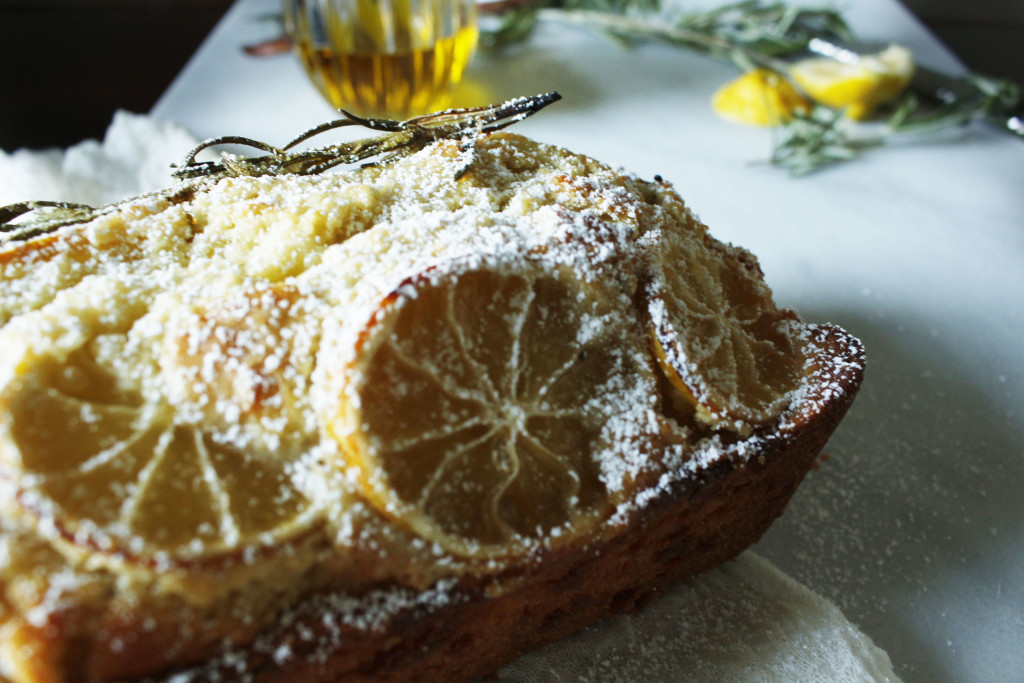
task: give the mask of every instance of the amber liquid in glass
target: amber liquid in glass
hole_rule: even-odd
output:
[[[448,104],[451,88],[460,81],[475,49],[478,35],[474,5],[448,22],[448,31],[440,30],[443,22],[416,16],[416,11],[429,12],[431,1],[425,0],[402,5],[402,13],[388,12],[396,3],[357,0],[361,14],[355,12],[311,19],[304,15],[293,19],[290,30],[296,53],[314,85],[333,106],[363,116],[401,119],[445,108]],[[318,24],[331,28],[325,32],[336,39],[317,39],[312,27]],[[368,17],[367,8],[372,8],[377,14]],[[353,25],[361,20],[367,25]],[[439,0],[450,4],[454,0]]]

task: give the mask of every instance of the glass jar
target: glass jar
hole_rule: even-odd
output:
[[[446,107],[452,87],[460,81],[477,44],[476,0],[283,0],[285,27],[297,55],[314,85],[333,106],[363,116],[403,119]]]

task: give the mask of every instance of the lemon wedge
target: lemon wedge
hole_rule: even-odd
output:
[[[712,101],[713,110],[724,119],[740,124],[759,126],[771,126],[778,125],[793,118],[795,112],[810,110],[810,102],[798,92],[794,86],[776,72],[761,68],[751,70],[723,86],[714,95]]]
[[[811,58],[796,63],[790,68],[789,75],[811,98],[827,106],[845,110],[847,116],[855,120],[863,120],[870,117],[878,106],[893,100],[905,89],[913,74],[914,68],[912,53],[905,47],[894,45],[878,53],[863,56],[852,62],[839,61],[828,58]]]

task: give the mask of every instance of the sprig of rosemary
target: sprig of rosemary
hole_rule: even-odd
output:
[[[29,240],[37,236],[51,232],[63,226],[90,221],[101,213],[100,209],[79,203],[45,201],[26,201],[0,207],[0,245],[8,242]],[[24,222],[16,222],[19,217],[34,212],[33,220]]]
[[[545,11],[540,17],[590,27],[630,45],[647,40],[656,40],[731,62],[741,70],[763,67],[780,72],[785,71],[786,63],[779,57],[804,51],[812,38],[819,35],[828,35],[831,39],[846,40],[850,32],[839,14],[831,11],[792,8],[780,3],[764,6],[753,0],[706,11],[681,14],[666,20],[647,17],[623,17],[590,11]]]
[[[339,165],[359,163],[378,156],[377,163],[385,163],[418,151],[430,143],[442,139],[459,140],[470,153],[477,136],[503,129],[534,114],[562,97],[556,91],[528,97],[521,97],[491,106],[448,110],[416,117],[403,121],[359,117],[343,111],[343,118],[320,125],[303,133],[281,147],[239,136],[224,136],[203,141],[188,153],[181,163],[173,167],[173,176],[186,183],[154,194],[166,196],[185,196],[192,185],[226,177],[297,174],[310,175],[322,173]],[[60,202],[26,201],[0,208],[0,244],[28,240],[69,225],[85,222],[112,210],[116,205],[98,207]],[[310,149],[292,151],[296,146],[332,129],[357,126],[385,133],[379,136]],[[240,144],[262,151],[264,155],[249,157],[223,155],[216,161],[196,161],[199,153],[209,148],[228,144]],[[456,171],[457,178],[470,170],[474,157],[469,153],[463,166]],[[29,215],[28,220],[17,220]]]
[[[794,112],[794,118],[781,127],[769,160],[771,164],[785,169],[794,177],[804,176],[831,165],[855,159],[865,150],[881,145],[884,141],[881,136],[863,137],[853,137],[845,125],[843,112],[822,106],[816,106],[806,113]]]
[[[480,44],[486,50],[497,51],[529,39],[539,19],[541,10],[560,9],[570,11],[582,10],[614,15],[622,15],[640,13],[652,13],[660,10],[660,0],[483,0],[478,6],[481,17]]]
[[[662,42],[731,62],[743,71],[756,67],[771,69],[786,78],[789,64],[783,59],[804,53],[814,40],[848,45],[857,42],[842,15],[835,10],[800,7],[781,2],[763,3],[758,0],[744,0],[709,10],[671,14],[663,13],[655,0],[507,0],[490,6],[500,8],[502,26],[507,27],[485,36],[484,44],[498,49],[526,39],[538,19],[583,26],[612,37],[619,43],[633,45],[646,41]],[[883,125],[873,127],[850,123],[841,113],[820,105],[780,126],[769,162],[799,176],[860,156],[864,151],[881,146],[895,135],[932,133],[961,126],[974,120],[988,119],[1024,138],[1024,123],[1020,115],[1023,100],[1020,88],[1011,82],[972,75],[960,80],[940,76],[943,83],[953,86],[941,92],[925,93],[906,92]]]
[[[849,41],[853,36],[841,14],[833,10],[790,6],[782,2],[765,4],[757,0],[746,0],[707,10],[667,14],[661,12],[658,3],[647,0],[527,0],[507,7],[502,18],[513,25],[541,20],[578,25],[598,31],[628,45],[650,40],[657,40],[733,62],[743,70],[754,65],[773,67],[779,65],[775,57],[805,50],[814,37],[824,37],[834,40]],[[529,36],[523,32],[513,33],[485,32],[484,44],[502,49]]]
[[[209,139],[196,146],[174,170],[173,175],[180,179],[293,174],[311,175],[321,173],[339,165],[357,163],[378,155],[385,161],[409,154],[436,140],[471,138],[505,128],[531,115],[562,97],[557,91],[539,95],[517,98],[500,104],[482,107],[450,110],[419,116],[403,121],[360,117],[342,110],[343,118],[322,124],[301,134],[280,148],[240,136],[228,136]],[[324,132],[350,126],[358,126],[377,131],[384,131],[385,135],[295,152],[290,151],[298,145]],[[198,162],[195,157],[207,148],[226,144],[242,144],[268,153],[262,157],[242,157],[224,156],[218,161]]]
[[[794,177],[804,176],[829,166],[858,158],[864,151],[881,146],[896,136],[931,134],[964,126],[972,121],[992,118],[1004,126],[1009,113],[1019,109],[1023,100],[1020,87],[1009,81],[972,74],[959,82],[963,87],[959,95],[937,105],[923,100],[913,92],[906,93],[886,120],[876,125],[873,134],[871,128],[852,124],[842,116],[844,112],[817,105],[807,114],[796,112],[793,119],[780,128],[769,163],[785,169]]]

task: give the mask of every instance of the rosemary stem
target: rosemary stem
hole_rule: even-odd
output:
[[[567,10],[546,8],[541,10],[537,18],[601,30],[621,37],[637,39],[653,39],[690,48],[736,64],[741,56],[747,63],[785,73],[788,68],[787,62],[718,35],[666,23],[663,19],[645,19],[593,10]]]

